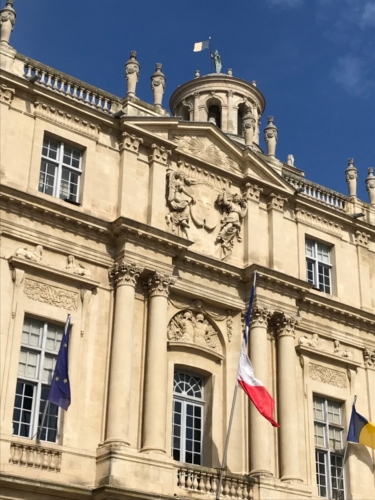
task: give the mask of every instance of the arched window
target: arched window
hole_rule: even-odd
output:
[[[185,121],[190,121],[190,112],[188,107],[184,105],[182,106],[181,107],[180,114],[181,118]]]
[[[208,122],[214,123],[217,127],[221,129],[221,103],[219,99],[215,98],[210,98],[207,102],[206,104],[207,108],[207,116]]]
[[[175,460],[198,465],[202,464],[203,425],[204,415],[204,384],[202,378],[182,372],[175,372],[174,377],[173,405],[172,440],[172,455]]]

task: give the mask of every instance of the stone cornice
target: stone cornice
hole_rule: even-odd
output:
[[[357,370],[357,368],[362,366],[362,364],[352,359],[348,358],[341,357],[332,353],[327,352],[323,350],[310,347],[306,346],[299,345],[296,346],[296,350],[300,355],[304,355],[312,359],[327,360],[328,363],[337,364],[352,369]]]

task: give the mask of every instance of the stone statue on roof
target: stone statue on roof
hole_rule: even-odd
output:
[[[221,73],[222,66],[221,59],[221,58],[217,50],[215,50],[215,51],[212,55],[211,53],[211,57],[214,61],[216,73]]]

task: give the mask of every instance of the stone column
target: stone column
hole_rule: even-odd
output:
[[[271,451],[271,440],[272,434],[271,425],[258,411],[253,404],[250,404],[250,459],[251,475],[271,476],[272,473],[270,469],[272,452]],[[270,390],[269,377],[267,331],[268,323],[271,313],[266,307],[262,307],[255,305],[253,309],[249,338],[250,358],[253,364],[255,377],[260,380],[268,390]]]
[[[284,206],[287,199],[279,194],[271,193],[269,197],[269,201],[267,205],[268,217],[269,225],[268,223],[269,239],[269,267],[279,271],[284,272],[284,266],[287,261],[286,254],[289,249],[279,243],[285,239],[284,216]]]
[[[193,117],[194,115],[193,121],[200,121],[199,110],[199,99],[200,95],[198,92],[194,92],[194,112]]]
[[[278,131],[275,125],[274,124],[274,117],[269,115],[268,120],[268,125],[265,127],[264,132],[264,138],[267,145],[267,152],[268,156],[275,157],[277,140],[278,140]]]
[[[160,109],[162,104],[162,100],[165,88],[165,83],[166,81],[165,76],[162,72],[162,66],[161,62],[156,64],[156,69],[154,73],[151,77],[151,87],[153,92],[154,98],[154,105]]]
[[[136,87],[139,77],[140,65],[136,59],[137,53],[136,51],[130,51],[130,59],[126,62],[125,67],[125,75],[127,82],[127,91],[126,96],[134,97],[135,95]]]
[[[354,159],[350,158],[348,161],[348,166],[345,172],[346,174],[346,181],[348,184],[349,192],[349,196],[356,199],[358,172],[355,166],[354,165]]]
[[[281,480],[291,482],[303,482],[300,478],[299,459],[299,441],[298,424],[299,418],[298,414],[296,374],[295,367],[296,363],[295,340],[295,327],[300,323],[301,319],[295,316],[288,316],[281,314],[276,321],[276,330],[278,342],[277,351],[277,356],[278,368],[277,372],[278,380],[278,414],[280,427],[279,432],[279,446],[280,448],[279,457]]]
[[[365,181],[366,183],[366,188],[369,194],[369,201],[372,206],[375,206],[375,181],[374,168],[369,166],[368,171],[368,175]]]
[[[245,145],[248,146],[252,146],[254,137],[255,129],[255,125],[256,121],[254,116],[252,113],[250,108],[248,108],[242,120],[243,127],[244,131]]]
[[[139,146],[143,143],[143,139],[124,131],[121,136],[119,141],[120,159],[120,173],[118,187],[118,217],[123,216],[131,218],[134,218],[135,211],[137,200],[137,164],[139,152]]]
[[[106,442],[117,442],[129,446],[130,442],[129,430],[131,382],[132,348],[135,289],[136,283],[142,270],[134,264],[129,264],[122,260],[109,269],[109,276],[116,289],[111,354],[106,436]]]
[[[227,124],[228,132],[230,133],[234,133],[234,130],[235,122],[237,126],[237,117],[234,111],[233,106],[233,90],[229,90],[227,93],[227,107],[228,105],[227,114]]]
[[[151,451],[159,453],[166,453],[166,432],[167,408],[167,322],[167,315],[169,288],[178,278],[156,272],[149,276],[145,285],[148,291],[149,300],[147,340],[145,368],[143,423],[143,430],[142,451]]]

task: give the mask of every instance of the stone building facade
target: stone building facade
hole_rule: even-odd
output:
[[[343,482],[339,481],[353,397],[358,395],[357,410],[374,422],[375,416],[375,178],[371,169],[366,180],[370,201],[356,198],[357,170],[351,159],[346,170],[349,197],[307,180],[303,171],[295,167],[292,154],[285,163],[276,158],[277,129],[271,116],[264,131],[267,151],[259,146],[259,122],[265,108],[265,98],[257,87],[231,74],[199,75],[176,90],[170,99],[171,115],[162,105],[165,77],[159,64],[151,78],[155,103],[147,104],[135,95],[140,66],[133,51],[125,66],[128,94],[120,98],[18,53],[8,42],[16,17],[10,0],[2,13],[0,102],[1,134],[1,498],[24,499],[213,499],[216,493],[240,350],[244,318],[255,270],[257,283],[248,350],[257,376],[274,396],[279,429],[271,428],[240,391],[236,405],[221,498],[294,500],[335,496],[338,483],[348,499],[375,498],[374,450],[349,444]],[[67,412],[50,405],[39,444],[36,438],[67,313],[72,316],[69,362],[72,403]]]

